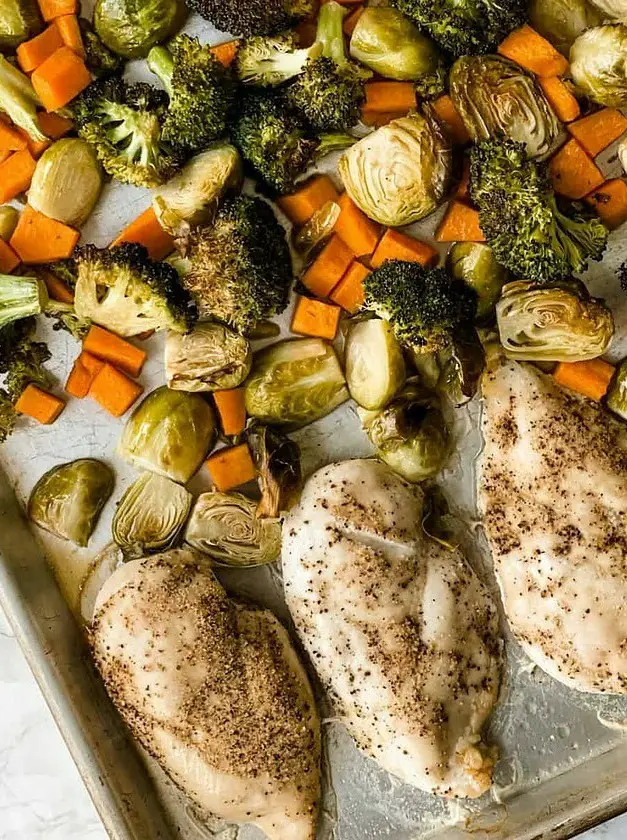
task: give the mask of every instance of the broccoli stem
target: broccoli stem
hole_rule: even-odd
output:
[[[167,48],[160,46],[152,48],[147,57],[147,63],[149,68],[160,80],[164,86],[168,94],[172,97],[172,80],[174,69],[174,58]]]
[[[1,274],[0,279],[0,330],[13,321],[39,314],[43,311],[48,301],[48,297],[44,284],[37,278]]]
[[[322,44],[322,56],[331,59],[340,66],[345,65],[348,61],[345,50],[343,27],[343,22],[346,11],[338,2],[330,2],[321,6],[319,14],[316,38],[317,42]]]
[[[33,140],[42,142],[47,139],[38,125],[36,111],[37,105],[41,104],[28,78],[8,62],[4,57],[0,55],[0,110],[6,112],[13,122],[27,132]]]

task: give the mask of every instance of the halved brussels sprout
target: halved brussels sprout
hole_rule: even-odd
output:
[[[164,41],[172,35],[182,26],[187,14],[184,0],[97,0],[94,10],[94,27],[99,37],[110,50],[127,58],[145,58],[153,46]]]
[[[495,306],[500,296],[502,287],[508,281],[508,271],[497,262],[490,247],[481,243],[459,242],[452,245],[447,257],[447,265],[452,277],[463,282],[477,293],[478,302],[477,311],[477,321],[484,321],[493,315]]]
[[[127,558],[140,557],[148,553],[153,553],[172,547],[188,518],[192,504],[192,496],[185,488],[166,477],[145,471],[126,491],[119,502],[112,524],[112,537]]]
[[[256,426],[248,435],[248,440],[257,472],[261,493],[261,499],[257,507],[256,515],[261,518],[277,518],[282,512],[290,510],[298,500],[302,487],[302,475],[299,446],[280,431],[266,426]]]
[[[588,28],[603,23],[600,14],[585,0],[531,0],[529,7],[530,22],[534,29],[551,43],[564,55],[568,57],[570,48],[578,36]]]
[[[217,436],[216,419],[211,405],[200,395],[171,390],[163,385],[148,395],[133,412],[124,429],[118,448],[119,455],[138,468],[150,470],[173,480],[184,484],[194,475],[215,443]]]
[[[371,410],[379,409],[386,405],[402,386],[405,380],[405,367],[403,355],[400,345],[395,337],[393,328],[389,322],[377,319],[371,319],[355,323],[349,330],[345,350],[345,369],[348,388],[352,398],[362,407]]]
[[[256,516],[256,503],[239,493],[226,494],[217,492],[209,492],[198,497],[185,532],[185,540],[192,547],[211,556],[216,564],[234,567],[248,567],[271,563],[278,558],[281,548],[281,523],[275,519],[260,518]]]
[[[435,390],[437,386],[442,372],[439,361],[439,356],[438,352],[422,353],[415,348],[409,347],[407,351],[420,382],[426,390]]]
[[[452,174],[452,153],[450,144],[436,119],[418,113],[414,113],[383,126],[358,142],[343,155],[339,163],[339,171],[348,194],[366,215],[379,222],[393,227],[407,225],[420,220],[434,211],[448,192]]]
[[[627,22],[627,0],[591,0],[592,5],[596,8],[603,18],[616,21]]]
[[[524,144],[530,157],[543,159],[549,156],[557,147],[562,136],[563,127],[533,76],[512,61],[495,55],[480,56],[465,56],[457,60],[450,73],[450,95],[472,139],[476,141],[502,136]]]
[[[82,547],[87,546],[102,510],[114,488],[114,476],[109,467],[100,461],[89,458],[78,460],[52,468],[38,482],[32,492],[28,504],[28,515],[31,520],[44,529],[61,538],[73,542]]]
[[[446,62],[436,44],[419,30],[414,24],[397,9],[382,6],[372,7],[364,9],[351,36],[350,53],[354,59],[386,78],[416,82],[416,89],[421,96],[436,96],[444,90],[446,77]]]
[[[205,151],[188,161],[180,172],[164,185],[153,191],[153,208],[161,226],[176,239],[184,239],[189,233],[191,227],[210,222],[219,201],[227,190],[239,188],[243,177],[243,170],[240,156],[236,148],[225,143]]]
[[[475,328],[471,326],[464,326],[456,332],[449,347],[439,353],[438,361],[442,371],[437,386],[438,392],[444,395],[457,407],[465,404],[474,397],[478,389],[480,378],[485,366],[485,351]]]
[[[292,239],[295,250],[300,254],[305,261],[319,245],[331,235],[341,212],[340,205],[333,201],[327,201],[319,210],[315,211],[311,218],[299,229],[293,228]]]
[[[339,362],[332,346],[319,339],[306,339],[284,340],[268,347],[255,354],[252,371],[245,385],[247,414],[261,421],[296,428],[324,417],[350,397]]]
[[[624,420],[627,420],[627,359],[625,359],[617,369],[608,391],[606,400],[608,408]]]
[[[3,0],[0,4],[0,50],[13,50],[20,44],[38,34],[43,28],[43,23],[36,0]]]
[[[243,382],[249,374],[252,363],[252,350],[248,340],[226,327],[216,323],[205,322],[196,325],[192,331],[186,334],[169,332],[165,346],[165,364],[167,385],[170,389],[191,392],[222,390],[235,388]]]
[[[35,209],[49,217],[74,227],[80,227],[90,216],[99,198],[104,181],[104,173],[95,152],[90,144],[79,138],[64,138],[53,143],[38,160],[28,194],[28,202]]]
[[[592,100],[602,105],[620,108],[627,106],[627,25],[618,23],[596,27],[588,30],[578,37],[572,46],[570,53],[570,69],[572,77],[579,89]]]
[[[549,287],[524,281],[516,281],[505,286],[500,300],[496,308],[500,340],[507,356],[514,359],[536,361],[581,361],[599,357],[607,350],[614,332],[614,324],[611,312],[601,301],[578,294],[576,290],[562,286]]]
[[[9,205],[0,206],[0,239],[8,242],[13,234],[19,220],[19,213],[15,208]]]
[[[449,450],[449,435],[443,416],[436,399],[428,395],[419,387],[409,384],[382,412],[362,414],[365,429],[380,458],[407,481],[415,483],[431,478],[439,472],[447,459]]]

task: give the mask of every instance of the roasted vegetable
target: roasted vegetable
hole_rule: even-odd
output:
[[[460,115],[469,134],[473,141],[505,137],[524,144],[528,156],[543,159],[551,155],[559,143],[563,133],[561,124],[533,76],[509,60],[495,55],[483,56],[464,56],[455,63],[450,74],[450,94],[456,109]]]
[[[303,481],[299,446],[279,430],[267,426],[257,425],[248,433],[248,441],[257,473],[261,496],[255,515],[259,518],[276,518],[283,512],[289,511],[299,500]]]
[[[43,29],[43,23],[36,0],[3,0],[0,9],[0,50],[13,50],[20,44],[38,34]]]
[[[287,106],[282,93],[257,89],[244,91],[237,106],[237,113],[232,126],[232,138],[254,175],[266,183],[271,189],[280,193],[287,193],[293,190],[295,181],[307,168],[313,159],[317,148],[317,142],[301,115]]]
[[[441,371],[437,384],[437,391],[443,395],[456,406],[462,406],[475,396],[485,365],[485,352],[476,330],[470,323],[464,323],[455,333],[449,345],[438,353],[438,365]]]
[[[9,205],[0,206],[0,239],[6,242],[9,241],[16,227],[19,220],[19,213],[15,207]]]
[[[200,395],[174,391],[162,386],[149,394],[133,412],[124,429],[118,448],[118,454],[137,468],[149,470],[183,484],[187,482],[197,471],[214,444],[217,436],[215,414],[209,403]]]
[[[188,253],[190,269],[181,280],[197,301],[201,317],[221,320],[243,334],[253,329],[256,323],[281,312],[287,304],[292,278],[291,259],[283,228],[278,223],[270,205],[260,199],[247,196],[235,196],[225,200],[219,209],[213,226],[197,230],[191,238]]]
[[[452,55],[479,54],[490,52],[513,29],[523,24],[526,19],[526,0],[439,0],[391,0],[390,5],[398,9],[417,24],[422,30],[428,34],[445,50]]]
[[[74,227],[80,227],[91,214],[99,198],[103,183],[103,171],[92,146],[78,138],[65,138],[56,141],[39,158],[31,183],[28,195],[29,204],[37,210],[47,216]]]
[[[37,107],[41,105],[38,97],[28,77],[15,68],[5,57],[0,55],[0,112],[5,112],[10,118],[14,124],[25,130],[32,140],[38,142],[44,142],[48,139],[39,126],[37,119]]]
[[[570,53],[570,69],[573,79],[580,90],[593,101],[603,105],[620,108],[627,106],[627,24],[619,23],[592,28],[581,34],[572,45]]]
[[[14,430],[18,415],[13,402],[8,392],[0,387],[0,444],[4,443],[13,432]]]
[[[31,317],[23,317],[0,328],[0,375],[4,375],[4,386],[12,401],[16,401],[27,386],[32,383],[44,389],[51,387],[52,378],[43,365],[52,357],[46,343],[33,341],[37,321]]]
[[[480,211],[480,225],[496,259],[516,275],[537,282],[558,281],[584,269],[588,260],[601,260],[607,242],[607,230],[596,215],[572,205],[563,213],[559,208],[544,165],[528,159],[522,145],[508,140],[492,140],[479,143],[471,150],[470,195]]]
[[[145,472],[137,478],[124,494],[118,504],[112,524],[112,537],[128,559],[167,549],[173,546],[188,518],[192,505],[193,497],[185,488],[166,477],[150,472]]]
[[[148,330],[169,329],[178,332],[186,332],[192,327],[197,315],[196,308],[188,292],[181,286],[175,269],[165,263],[157,263],[150,260],[146,248],[134,243],[125,243],[108,249],[100,249],[93,245],[82,246],[76,250],[77,278],[75,290],[75,311],[80,318],[88,319],[122,336],[138,335]]]
[[[297,48],[297,39],[294,33],[288,32],[273,37],[255,36],[244,40],[238,50],[236,60],[236,73],[241,83],[262,86],[275,86],[287,81],[303,71],[307,62],[320,56],[322,49],[321,43],[315,43],[309,47],[301,49]]]
[[[243,176],[240,156],[235,147],[227,144],[212,147],[188,161],[179,173],[164,185],[153,192],[153,208],[161,226],[179,241],[186,243],[191,227],[205,224],[211,221],[224,194],[231,189],[236,189],[240,186]]]
[[[621,142],[618,151],[619,158],[624,172],[627,174],[627,138]]]
[[[446,79],[446,61],[437,46],[397,9],[381,6],[373,6],[365,9],[352,33],[350,44],[350,53],[353,58],[385,78],[415,82],[417,91],[422,96],[436,96],[444,90]]]
[[[455,332],[465,323],[472,323],[476,312],[476,294],[461,282],[452,282],[445,270],[440,268],[428,270],[418,263],[398,260],[389,260],[366,277],[364,283],[365,307],[390,323],[399,342],[425,353],[440,349],[449,345]]]
[[[601,301],[589,297],[583,288],[581,292],[566,286],[549,287],[523,281],[508,283],[496,308],[500,340],[507,356],[518,360],[539,361],[564,361],[571,362],[589,360],[603,355],[609,347],[614,331],[614,324],[611,312]]]
[[[449,435],[443,416],[436,399],[413,384],[409,384],[382,412],[363,412],[362,418],[366,431],[380,458],[407,481],[415,483],[431,478],[439,472],[446,461],[449,451]]]
[[[627,360],[623,360],[617,369],[608,391],[606,400],[608,408],[624,420],[627,420]]]
[[[28,504],[28,516],[37,525],[55,535],[83,547],[87,546],[102,510],[114,488],[114,475],[107,465],[95,459],[81,459],[73,462],[54,467],[39,480],[32,491]]]
[[[173,332],[169,333],[165,347],[165,361],[166,377],[169,388],[190,392],[224,390],[235,388],[241,384],[249,374],[252,363],[252,352],[249,341],[221,324],[207,322],[198,324],[191,332],[181,335]]]
[[[45,286],[41,280],[35,276],[24,276],[0,274],[0,331],[10,323],[22,319],[40,314],[45,308],[48,302],[48,296]]]
[[[281,548],[281,523],[276,519],[264,519],[256,517],[256,503],[239,493],[210,492],[198,496],[185,532],[185,541],[195,549],[209,555],[219,565],[238,567],[250,567],[274,562],[278,558]]]
[[[345,354],[345,369],[347,384],[351,397],[363,408],[374,410],[384,407],[397,392],[405,381],[405,366],[401,348],[396,338],[391,324],[378,318],[364,321],[359,321],[350,327],[346,341]]]
[[[161,80],[169,96],[169,104],[162,126],[164,139],[189,151],[200,151],[225,133],[229,113],[234,104],[235,90],[230,71],[215,58],[208,44],[202,44],[195,38],[182,34],[172,40],[167,47],[153,47],[148,56],[148,66]]]
[[[571,46],[578,36],[588,28],[597,25],[602,22],[598,11],[586,0],[531,0],[529,7],[530,22],[534,29],[551,43],[564,55],[568,57]]]
[[[85,63],[90,72],[98,79],[112,75],[119,71],[123,64],[123,58],[107,48],[94,30],[89,21],[81,17],[79,21],[82,42],[85,53]]]
[[[292,227],[292,243],[295,249],[304,260],[308,261],[313,252],[327,239],[331,236],[341,213],[341,209],[338,203],[334,201],[327,201],[320,209],[316,211],[306,223],[299,228]]]
[[[166,182],[180,167],[181,155],[162,135],[162,125],[166,115],[168,103],[167,94],[143,83],[129,85],[116,76],[92,83],[71,105],[79,135],[92,145],[106,172],[121,182],[147,187],[156,187]]]
[[[245,36],[275,34],[289,28],[301,19],[312,14],[317,6],[316,0],[248,0],[244,3],[239,0],[188,0],[188,5],[212,23],[219,30]]]
[[[608,19],[625,22],[627,21],[627,4],[626,0],[590,0],[592,5],[604,19]]]
[[[94,24],[96,32],[105,45],[114,52],[126,58],[141,58],[146,56],[152,46],[165,40],[180,28],[186,17],[186,10],[183,0],[97,0],[94,11]]]
[[[339,362],[332,346],[319,339],[312,338],[281,341],[255,353],[252,372],[245,384],[247,414],[261,421],[296,428],[324,417],[350,397]]]
[[[447,257],[447,268],[455,280],[460,280],[476,292],[478,301],[477,306],[477,318],[480,322],[490,319],[494,312],[495,305],[501,295],[501,290],[508,279],[508,271],[497,262],[490,247],[482,243],[458,242],[451,247]]]
[[[339,163],[339,171],[348,194],[366,215],[379,222],[391,226],[402,226],[418,221],[433,212],[447,193],[451,181],[452,159],[451,147],[437,122],[430,117],[415,113],[391,122],[356,143],[342,157]]]

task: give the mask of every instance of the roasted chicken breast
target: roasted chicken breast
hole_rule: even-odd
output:
[[[483,417],[484,447],[479,464],[479,501],[507,616],[514,634],[534,662],[557,679],[574,688],[592,692],[627,693],[627,429],[601,406],[560,388],[550,376],[531,365],[506,360],[495,352],[490,357],[483,379],[484,412]]]
[[[481,743],[480,731],[496,700],[499,686],[500,652],[496,610],[486,590],[459,553],[430,540],[422,531],[423,492],[400,479],[386,466],[374,460],[352,460],[322,468],[308,480],[299,506],[286,518],[283,536],[283,568],[286,599],[301,639],[340,716],[360,748],[396,777],[427,792],[476,798],[490,787],[493,753]]]
[[[319,798],[320,726],[309,682],[283,627],[270,612],[231,601],[206,565],[200,566],[191,552],[177,551],[127,563],[112,575],[99,594],[92,631],[94,657],[112,699],[136,738],[202,811],[232,822],[250,822],[262,829],[271,840],[314,840]]]

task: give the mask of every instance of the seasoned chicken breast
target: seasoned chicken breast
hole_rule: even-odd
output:
[[[314,840],[319,796],[320,726],[309,682],[283,627],[270,612],[231,601],[207,567],[198,565],[192,552],[177,551],[127,564],[114,573],[99,594],[92,631],[94,657],[112,699],[136,738],[201,810],[232,822],[250,822],[262,829],[271,840]]]
[[[353,460],[320,469],[307,481],[300,504],[284,522],[283,567],[286,599],[302,641],[341,718],[361,749],[396,777],[423,790],[446,795],[477,797],[490,787],[493,755],[481,742],[480,731],[498,696],[500,657],[496,609],[484,587],[458,552],[449,550],[426,537],[422,529],[423,495],[419,488],[409,486],[384,465],[374,460]]]
[[[531,365],[508,361],[495,354],[490,357],[483,381],[485,446],[479,466],[479,501],[505,608],[513,632],[533,661],[555,678],[576,689],[593,692],[627,692],[627,436],[624,427],[601,406],[560,388],[553,379]]]

